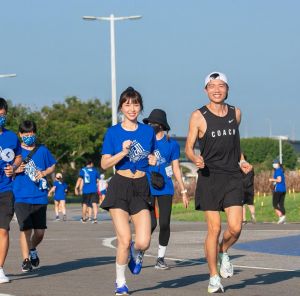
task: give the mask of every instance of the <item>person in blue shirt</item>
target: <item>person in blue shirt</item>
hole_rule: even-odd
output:
[[[129,292],[126,284],[125,273],[127,263],[130,270],[133,274],[139,274],[141,270],[144,251],[149,248],[151,236],[151,220],[150,215],[151,201],[148,181],[146,175],[149,165],[156,165],[156,159],[154,155],[155,137],[154,130],[149,126],[138,122],[138,117],[143,108],[143,101],[140,93],[131,87],[121,93],[117,111],[122,112],[123,118],[122,122],[110,127],[105,134],[102,149],[101,166],[103,170],[110,168],[115,166],[116,173],[111,179],[108,185],[106,197],[102,203],[101,208],[108,210],[112,218],[117,238],[116,271],[115,295],[128,295]],[[129,223],[130,217],[135,229],[135,241],[131,241],[131,228]]]
[[[19,126],[19,134],[22,140],[21,146],[22,148],[22,163],[16,171],[16,175],[13,184],[13,190],[15,198],[15,210],[20,230],[20,243],[23,260],[22,267],[22,272],[27,272],[31,271],[33,267],[37,267],[40,262],[36,248],[42,241],[46,227],[46,215],[48,200],[48,187],[46,177],[54,172],[56,161],[48,149],[43,145],[36,145],[36,136],[37,128],[35,122],[30,120],[24,120]],[[35,149],[35,152],[30,156],[31,151]]]
[[[167,134],[170,129],[165,111],[158,109],[153,109],[148,118],[143,119],[144,123],[151,125],[154,129],[156,136],[156,144],[154,153],[157,160],[156,166],[150,167],[149,172],[147,175],[149,180],[150,188],[152,199],[152,203],[154,206],[157,199],[159,212],[159,224],[160,228],[159,233],[159,241],[157,262],[156,263],[155,268],[164,270],[169,268],[164,259],[170,236],[170,225],[172,206],[172,201],[174,193],[174,186],[172,180],[173,175],[178,183],[182,197],[183,205],[187,208],[189,202],[186,189],[185,189],[179,164],[180,150],[179,144]],[[159,189],[152,186],[151,179],[151,173],[152,171],[160,173],[164,179],[163,186]],[[157,221],[154,208],[151,213],[152,234],[157,225]]]
[[[16,134],[6,129],[5,127],[8,109],[8,104],[4,98],[0,98],[0,283],[6,283],[10,281],[3,271],[3,266],[8,252],[9,244],[9,235],[10,223],[14,214],[14,199],[12,189],[12,177],[15,170],[20,165],[22,160],[21,155],[21,148],[20,143]]]
[[[93,218],[92,222],[97,223],[98,208],[99,202],[99,198],[97,190],[98,190],[98,184],[100,176],[98,170],[94,166],[93,160],[88,160],[85,167],[80,170],[78,179],[82,180],[76,183],[75,191],[79,189],[82,193],[82,216],[81,221],[86,224],[87,220],[86,213],[87,213],[88,207],[92,206],[91,207],[93,211]]]
[[[66,221],[66,194],[68,190],[68,188],[67,184],[63,181],[63,177],[61,173],[56,173],[55,178],[55,180],[53,184],[53,187],[49,190],[48,194],[49,198],[52,194],[54,194],[54,198],[53,196],[54,201],[55,215],[56,215],[55,219],[58,221],[60,220],[59,216],[59,212],[61,211],[63,215],[63,221]]]
[[[280,224],[284,224],[286,221],[286,215],[284,203],[285,199],[286,191],[285,177],[283,168],[279,161],[280,160],[275,159],[273,162],[273,166],[274,170],[273,178],[271,178],[268,180],[274,184],[273,197],[273,207],[278,218],[279,218],[277,223]]]

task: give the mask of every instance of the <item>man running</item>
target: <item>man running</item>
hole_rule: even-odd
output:
[[[241,120],[241,110],[225,103],[227,98],[229,89],[227,79],[223,73],[217,72],[213,72],[206,77],[205,82],[205,91],[209,99],[209,103],[201,108],[193,112],[190,119],[188,136],[185,149],[187,157],[199,168],[195,199],[196,210],[204,211],[208,229],[205,245],[205,252],[210,273],[210,278],[208,288],[208,293],[224,292],[220,277],[227,278],[233,276],[233,266],[227,253],[228,249],[238,240],[242,226],[242,215],[243,197],[242,178],[240,167],[245,172],[250,171],[250,165],[244,160],[240,162],[240,140],[238,128]],[[221,231],[221,222],[220,211],[225,211],[227,219],[227,227],[219,244],[219,238]],[[194,151],[194,146],[197,139],[199,142],[201,155],[196,155]],[[217,263],[221,266],[218,272]]]

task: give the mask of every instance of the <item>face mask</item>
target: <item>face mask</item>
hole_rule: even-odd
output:
[[[276,169],[280,166],[276,163],[274,163],[273,166],[274,169]]]
[[[28,146],[33,146],[31,145],[35,144],[36,140],[36,135],[32,135],[28,136],[24,136],[22,137],[22,141]]]
[[[1,128],[5,126],[7,117],[5,116],[7,115],[0,115],[0,126]]]

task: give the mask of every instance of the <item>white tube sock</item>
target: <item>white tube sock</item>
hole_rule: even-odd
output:
[[[126,282],[125,276],[125,272],[127,265],[128,264],[122,265],[118,265],[120,264],[116,263],[116,283],[118,287],[119,287],[123,286]]]
[[[163,246],[159,245],[158,250],[158,258],[164,258],[165,256],[166,251],[167,247],[168,246]]]

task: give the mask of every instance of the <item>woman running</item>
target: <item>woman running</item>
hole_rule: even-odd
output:
[[[55,177],[55,182],[54,180],[53,187],[49,190],[48,194],[49,198],[53,193],[54,195],[54,200],[55,210],[56,220],[58,221],[60,220],[59,213],[61,211],[63,215],[63,221],[66,221],[66,194],[68,190],[67,185],[64,181],[63,183],[62,175],[61,173],[57,173]]]
[[[137,121],[138,117],[143,108],[143,102],[140,93],[131,87],[129,87],[121,94],[118,107],[118,111],[123,114],[123,118],[122,122],[110,127],[105,134],[102,150],[101,167],[105,170],[115,166],[116,173],[109,182],[106,197],[100,207],[109,211],[114,225],[118,243],[116,258],[116,272],[115,295],[128,295],[129,291],[126,284],[125,271],[127,264],[130,270],[133,274],[139,274],[142,267],[142,262],[144,251],[147,250],[150,244],[151,232],[151,220],[150,216],[151,202],[148,181],[146,175],[149,165],[156,165],[156,159],[153,154],[155,143],[154,129]],[[131,233],[129,221],[130,217],[135,229],[135,243],[131,239]]]
[[[148,175],[152,199],[152,205],[155,205],[157,199],[159,210],[159,227],[160,225],[159,237],[158,256],[155,268],[163,270],[168,269],[168,266],[164,259],[170,236],[170,224],[172,205],[172,201],[174,193],[174,186],[172,180],[173,174],[179,185],[183,203],[186,209],[189,203],[186,189],[183,182],[179,162],[180,152],[180,148],[178,143],[166,134],[170,129],[165,111],[159,109],[155,109],[150,113],[149,117],[144,119],[143,122],[152,126],[154,129],[156,136],[156,147],[154,153],[157,160],[156,166],[150,168],[150,172]],[[151,171],[160,173],[163,177],[164,181],[160,189],[155,186],[151,185]],[[153,232],[157,225],[157,221],[154,209],[154,207],[151,212],[151,231]]]
[[[282,165],[279,161],[279,160],[275,159],[273,162],[274,174],[273,172],[273,177],[268,180],[273,183],[274,187],[273,192],[273,207],[277,216],[279,217],[277,224],[282,224],[286,223],[285,209],[284,204],[286,192],[286,188],[284,171]]]

